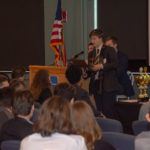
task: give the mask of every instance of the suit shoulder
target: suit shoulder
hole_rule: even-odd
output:
[[[108,52],[109,53],[115,53],[115,49],[111,47],[107,46],[104,46],[104,51]]]
[[[128,57],[124,52],[120,51],[118,51],[119,55],[123,57]]]

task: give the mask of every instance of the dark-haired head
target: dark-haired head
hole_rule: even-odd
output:
[[[108,46],[112,47],[113,48],[117,51],[118,47],[118,41],[117,37],[113,36],[107,36],[105,39],[105,45]]]
[[[93,42],[93,46],[98,49],[103,43],[104,38],[104,34],[102,30],[100,29],[95,29],[91,31],[89,35],[91,42],[92,44]]]
[[[13,100],[12,106],[13,112],[16,116],[20,116],[27,117],[30,119],[32,117],[34,109],[34,99],[30,91],[26,90],[22,91],[19,91],[15,93]]]
[[[54,90],[54,95],[57,96],[61,96],[65,98],[70,102],[73,103],[74,101],[75,94],[76,92],[75,87],[68,83],[64,82],[65,83],[61,83],[57,85],[56,86]]]
[[[96,36],[100,38],[104,38],[104,34],[102,29],[95,29],[91,31],[89,35],[90,39],[92,36]]]
[[[68,66],[68,67],[66,71],[66,77],[68,81],[72,84],[76,84],[80,82],[82,80],[82,76],[83,74],[82,70],[79,66],[75,65],[72,65]]]
[[[9,83],[10,81],[10,80],[9,76],[5,73],[1,72],[0,75],[0,77],[3,76],[7,78]]]
[[[12,90],[8,87],[6,87],[0,90],[0,106],[11,109],[12,107],[12,99],[13,95]]]
[[[9,82],[7,77],[3,75],[0,75],[0,89],[4,88],[9,86]]]
[[[26,86],[24,82],[16,79],[14,79],[10,81],[10,88],[11,88],[13,92],[22,91],[26,89]]]
[[[40,109],[38,113],[37,118],[34,124],[33,128],[34,132],[39,133],[43,136],[49,136],[56,132],[61,133],[67,134],[71,134],[72,132],[72,125],[71,112],[69,103],[66,99],[62,97],[54,96],[54,97],[47,99],[43,104]]]
[[[23,81],[24,81],[25,73],[26,70],[25,67],[19,66],[15,67],[12,69],[12,79],[17,79]]]

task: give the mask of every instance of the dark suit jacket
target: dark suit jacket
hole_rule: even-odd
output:
[[[107,62],[103,64],[103,69],[98,72],[100,72],[104,73],[103,74],[103,80],[100,80],[100,84],[102,84],[102,87],[103,91],[107,92],[111,92],[118,91],[120,88],[117,77],[117,72],[118,60],[117,55],[114,49],[110,47],[104,46],[101,50],[100,57],[104,57],[102,58]],[[96,49],[94,50],[90,53],[89,54],[89,58],[88,56],[89,61],[89,65],[91,65],[93,59],[95,58],[96,54]],[[90,88],[93,94],[92,88],[93,89],[95,90],[94,85],[91,83],[90,84]],[[95,82],[94,81],[94,77],[91,77],[91,82]]]
[[[93,105],[90,99],[89,94],[86,90],[82,88],[77,85],[74,85],[74,86],[76,89],[75,101],[78,100],[82,100],[88,103],[91,107],[91,109],[92,109],[95,116],[100,116],[100,111],[99,113]]]
[[[134,95],[134,91],[132,86],[131,83],[131,82],[128,75],[127,76],[128,61],[128,57],[120,51],[118,51],[117,54],[119,62],[117,70],[117,75],[120,86],[121,84],[121,89],[120,93],[121,92],[120,94],[123,94],[127,96],[132,96]]]
[[[49,88],[44,89],[42,92],[41,92],[39,97],[37,101],[38,102],[41,104],[48,98],[52,96],[52,94]]]
[[[0,144],[2,141],[11,140],[21,140],[25,137],[33,133],[32,128],[32,124],[31,124],[27,121],[24,119],[18,117],[14,117],[16,118],[10,120],[3,125],[2,128],[1,132],[0,133]]]
[[[0,107],[0,131],[4,123],[8,121],[8,120],[13,118],[13,114],[8,111],[6,111],[8,110],[3,107]]]

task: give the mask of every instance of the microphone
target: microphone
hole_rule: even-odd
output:
[[[74,59],[78,58],[79,56],[84,54],[84,51],[80,51],[82,52],[76,54],[73,58]]]

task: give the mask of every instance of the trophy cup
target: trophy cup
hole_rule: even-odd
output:
[[[148,86],[150,82],[150,77],[147,73],[147,67],[144,67],[144,74],[143,71],[143,67],[140,67],[139,70],[139,74],[140,75],[136,76],[136,82],[139,90],[138,101],[141,102],[145,102],[149,100],[149,97],[147,93]]]
[[[145,101],[148,101],[149,99],[149,97],[147,93],[149,82],[150,84],[150,77],[147,73],[147,67],[144,67],[144,95]]]

